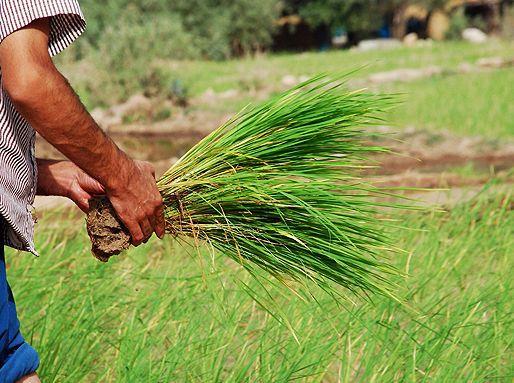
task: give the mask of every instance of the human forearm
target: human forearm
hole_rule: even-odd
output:
[[[49,38],[49,21],[44,18],[33,23],[30,28],[20,30],[7,37],[0,46],[0,63],[2,71],[2,84],[17,109],[36,131],[82,169],[109,188],[115,188],[130,178],[130,173],[134,171],[135,165],[114,143],[111,139],[104,134],[84,107],[69,84],[53,64],[47,49]]]
[[[78,166],[71,169],[71,179],[76,181],[70,186],[80,186],[71,189],[75,194],[69,195],[83,210],[87,210],[87,200],[91,192],[97,193],[99,184],[102,192],[107,195],[120,218],[130,231],[133,243],[137,245],[150,236],[154,230],[161,237],[164,233],[164,222],[162,200],[156,185],[153,168],[149,163],[136,162],[132,160],[116,146],[112,140],[104,134],[86,110],[66,80],[55,67],[48,53],[49,31],[49,19],[38,19],[27,26],[11,34],[0,42],[0,65],[2,72],[2,85],[19,112],[42,136]],[[70,164],[58,164],[41,163],[39,191],[44,194],[63,194],[62,187],[51,182],[64,183],[66,191],[71,188],[66,179],[70,178]],[[100,182],[90,191],[78,182],[86,179]]]
[[[81,168],[104,185],[108,187],[115,187],[116,183],[125,182],[131,174],[123,174],[119,169],[130,170],[132,162],[97,125],[61,74],[55,68],[49,67],[33,73],[25,86],[27,90],[19,89],[13,91],[11,96],[18,110],[45,139]]]
[[[68,186],[70,182],[65,170],[71,162],[58,160],[37,159],[38,178],[36,194],[43,196],[67,196]]]

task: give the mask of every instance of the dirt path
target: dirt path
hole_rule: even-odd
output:
[[[477,137],[462,138],[445,133],[437,133],[422,131],[408,131],[392,136],[388,127],[381,127],[379,133],[383,135],[371,144],[389,146],[395,154],[377,156],[373,160],[377,167],[367,170],[365,176],[373,183],[380,187],[402,188],[448,189],[428,192],[412,192],[411,196],[426,204],[442,203],[451,204],[470,198],[481,190],[483,186],[494,178],[508,187],[514,187],[514,142],[504,141],[500,143]],[[132,131],[114,131],[111,136],[130,154],[138,158],[152,160],[159,176],[174,163],[180,155],[205,135],[201,130],[177,129],[172,132],[155,131],[150,134],[135,127]],[[73,206],[69,200],[57,197],[37,197],[35,206],[38,211]],[[51,148],[46,154],[53,156],[57,154]],[[38,140],[39,150],[44,142]]]

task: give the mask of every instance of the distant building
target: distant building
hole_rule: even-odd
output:
[[[443,40],[450,24],[450,19],[453,13],[462,10],[464,15],[470,20],[480,25],[484,32],[492,34],[500,32],[501,19],[504,9],[512,1],[498,0],[449,0],[443,8],[430,10],[420,5],[410,5],[401,10],[394,16],[394,20],[392,24],[393,36],[401,38],[407,34],[413,32],[424,38],[428,37],[437,40]]]
[[[416,33],[419,38],[430,38],[436,40],[443,40],[450,26],[452,16],[458,11],[462,12],[470,24],[474,24],[488,34],[495,34],[501,32],[502,19],[508,7],[514,8],[514,0],[449,0],[440,8],[430,9],[422,5],[406,0],[395,8],[384,6],[383,11],[383,25],[374,30],[354,31],[350,30],[342,32],[338,30],[334,31],[328,26],[320,26],[313,28],[297,14],[285,15],[276,22],[278,30],[274,38],[273,49],[277,51],[288,50],[301,51],[311,49],[325,49],[331,46],[336,47],[356,44],[363,39],[389,37],[403,39],[408,33]]]

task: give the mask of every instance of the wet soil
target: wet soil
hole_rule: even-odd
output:
[[[92,253],[98,259],[103,262],[107,262],[109,258],[129,248],[130,244],[130,235],[125,227],[118,218],[114,209],[109,201],[106,197],[95,197],[89,201],[90,206],[90,210],[87,216],[86,221],[87,231],[92,243]]]

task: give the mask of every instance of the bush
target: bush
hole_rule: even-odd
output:
[[[257,2],[250,0],[135,0],[131,1],[113,0],[106,2],[97,2],[85,0],[81,2],[88,24],[87,31],[59,61],[68,63],[81,60],[91,76],[80,86],[82,95],[89,106],[104,105],[122,101],[134,93],[143,92],[150,96],[167,95],[173,87],[173,80],[180,77],[180,73],[164,72],[159,62],[165,60],[200,59],[221,60],[262,50],[271,44],[275,21],[280,11],[279,0],[264,0]],[[177,102],[186,104],[186,96],[180,96]],[[89,94],[95,94],[94,100],[90,98]]]
[[[236,1],[227,1],[227,8],[230,15],[230,21],[228,31],[228,36],[231,46],[231,53],[239,55],[262,51],[272,43],[272,33],[274,29],[274,22],[278,17],[280,10],[279,3],[275,0],[261,0],[257,2],[253,0],[240,0]]]
[[[121,15],[118,21],[104,30],[98,41],[97,51],[103,58],[108,60],[115,65],[121,62],[128,63],[138,57],[148,60],[152,58],[169,58],[174,59],[199,58],[198,52],[193,45],[193,37],[183,29],[182,24],[177,16],[160,16],[147,20],[140,15],[131,16],[130,10]]]
[[[184,58],[195,59],[199,57],[217,60],[261,50],[271,44],[275,21],[278,17],[281,9],[279,0],[264,0],[256,2],[251,0],[135,0],[128,3],[120,0],[112,0],[105,3],[86,1],[82,3],[88,23],[88,30],[77,51],[78,57],[82,57],[89,47],[102,48],[115,46],[118,51],[131,51],[140,47],[146,42],[153,46],[145,49],[145,53],[156,54],[160,57],[180,59]]]
[[[88,61],[92,61],[97,71],[97,77],[103,80],[94,82],[91,86],[99,89],[93,89],[95,95],[99,95],[101,104],[124,99],[134,93],[142,91],[155,95],[168,88],[165,76],[152,64],[158,59],[174,59],[199,58],[200,56],[193,44],[192,36],[185,31],[180,20],[177,16],[159,16],[148,19],[131,7],[127,7],[112,24],[106,26],[95,42],[95,46],[89,43],[82,45],[80,53],[88,56]]]
[[[468,27],[469,23],[466,17],[462,8],[462,7],[457,10],[451,15],[449,27],[446,33],[446,38],[452,40],[457,40],[461,38],[462,31]]]

